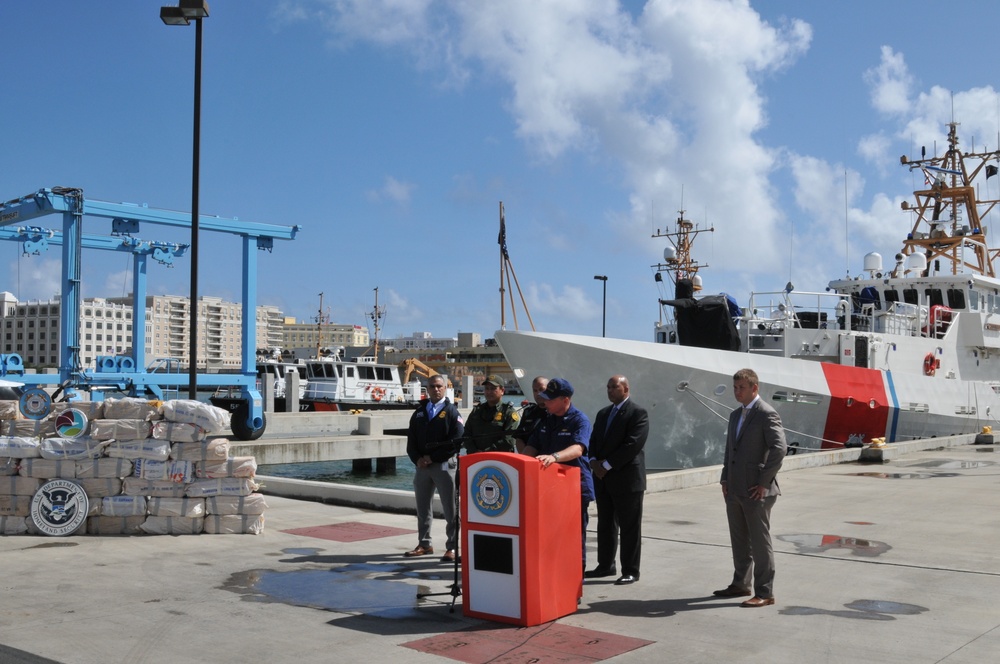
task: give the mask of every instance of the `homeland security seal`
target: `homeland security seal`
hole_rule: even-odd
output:
[[[73,481],[64,479],[53,479],[42,485],[35,494],[30,505],[30,518],[32,522],[41,533],[51,536],[67,536],[77,531],[87,518],[89,507],[89,500],[83,488]]]
[[[485,517],[497,517],[503,514],[510,505],[511,497],[510,481],[504,473],[499,468],[488,466],[479,471],[473,479],[474,501],[477,508]]]
[[[56,431],[61,437],[75,439],[81,437],[86,432],[88,424],[88,419],[85,413],[81,410],[74,408],[69,408],[58,415],[55,421],[55,427]]]

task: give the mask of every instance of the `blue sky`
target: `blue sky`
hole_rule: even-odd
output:
[[[303,226],[299,238],[259,257],[259,301],[305,321],[316,314],[320,292],[334,322],[365,324],[376,286],[386,311],[382,335],[484,333],[499,328],[498,204],[505,203],[510,256],[538,330],[600,335],[603,291],[593,275],[607,275],[607,336],[650,340],[660,296],[649,266],[659,260],[664,244],[650,235],[671,224],[682,204],[694,223],[716,227],[695,246],[707,292],[728,292],[744,303],[752,290],[779,290],[790,278],[799,290],[822,290],[831,279],[859,273],[864,253],[875,250],[889,262],[912,223],[898,205],[914,188],[914,175],[899,165],[899,156],[943,145],[947,121],[958,120],[964,147],[997,149],[1000,121],[994,28],[1000,24],[1000,2],[866,1],[835,2],[684,0],[623,1],[213,0],[204,29],[201,212],[251,221]],[[4,83],[0,201],[54,186],[81,187],[87,197],[189,211],[194,28],[167,27],[158,18],[160,1],[51,2],[0,4],[5,36],[0,75]],[[50,297],[59,289],[58,253],[23,258],[14,243],[0,245],[0,287],[25,299]],[[205,234],[199,282],[203,293],[239,300],[239,246],[234,238]],[[83,296],[119,296],[128,291],[125,256],[85,253]],[[150,265],[150,292],[187,294],[189,265],[182,257],[174,269]],[[187,241],[183,232],[147,226],[142,239]],[[88,233],[109,233],[108,221],[87,221]]]

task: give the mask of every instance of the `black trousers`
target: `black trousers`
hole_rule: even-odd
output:
[[[594,478],[598,518],[597,531],[598,547],[597,562],[599,568],[606,569],[615,566],[615,559],[620,538],[621,552],[621,574],[639,576],[641,551],[641,528],[644,491],[615,491],[609,490],[604,480]]]

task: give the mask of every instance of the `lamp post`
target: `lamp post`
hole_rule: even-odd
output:
[[[189,359],[189,399],[197,400],[197,346],[199,229],[200,136],[202,36],[202,19],[208,17],[209,11],[207,0],[180,0],[179,6],[163,6],[160,10],[161,20],[167,25],[177,25],[186,26],[195,21],[196,29],[194,85],[193,144],[192,187],[192,210],[190,255],[191,259],[190,282]]]
[[[606,286],[608,278],[606,275],[595,275],[593,279],[603,281],[602,319],[602,337],[606,337]]]

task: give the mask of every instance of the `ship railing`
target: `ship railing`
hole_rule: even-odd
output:
[[[874,332],[913,337],[921,336],[923,327],[927,318],[927,307],[901,302],[892,302],[886,311],[877,311],[874,304],[864,305],[863,310],[868,310],[870,316],[874,321]]]
[[[792,328],[819,329],[845,329],[852,322],[847,320],[848,302],[846,296],[837,293],[794,291],[779,291],[775,292],[752,292],[744,321],[757,324],[750,327],[762,325],[773,330]],[[860,322],[855,318],[854,323]]]

